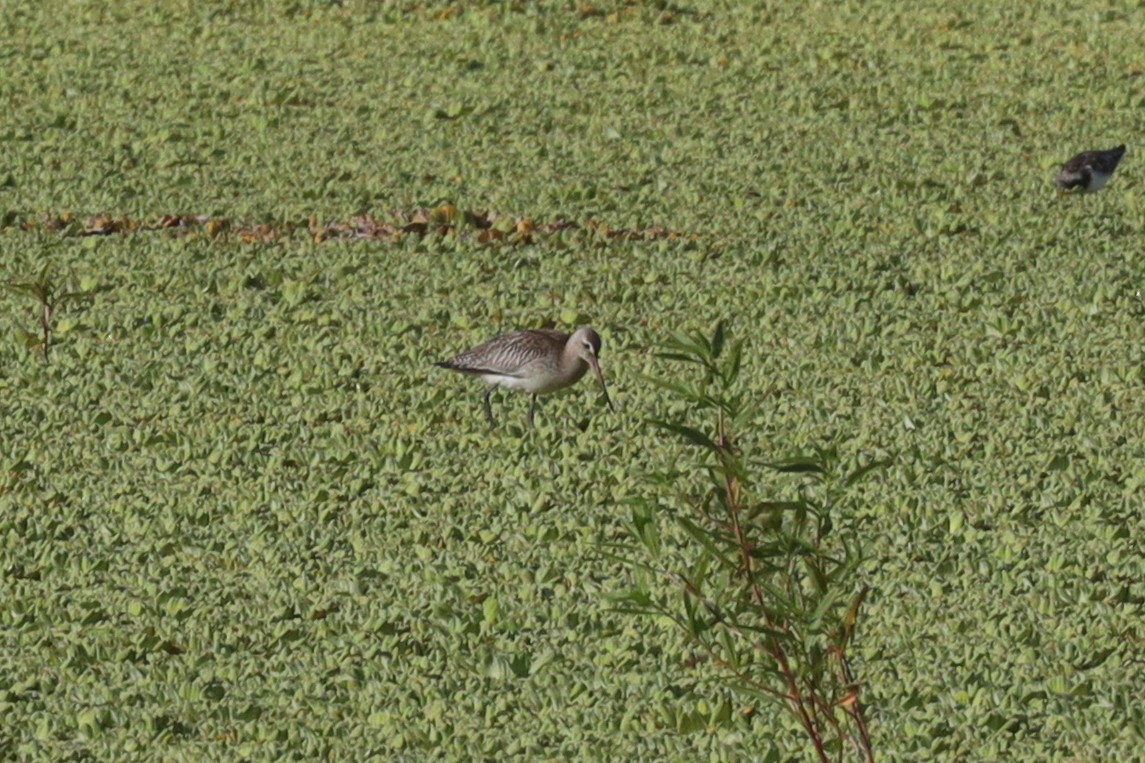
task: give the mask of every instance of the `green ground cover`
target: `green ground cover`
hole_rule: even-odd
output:
[[[724,691],[666,625],[615,614],[604,597],[629,582],[597,549],[622,534],[626,499],[647,490],[642,476],[688,454],[642,420],[684,412],[640,377],[669,371],[651,353],[667,330],[708,330],[720,317],[749,342],[743,375],[758,409],[746,447],[769,459],[832,443],[848,465],[893,456],[891,465],[854,490],[839,521],[864,540],[868,597],[853,654],[880,760],[1132,760],[1144,737],[1143,560],[1145,207],[1139,159],[1145,10],[1129,3],[1008,8],[989,3],[633,4],[124,2],[9,0],[0,12],[0,280],[33,281],[43,268],[93,296],[61,307],[49,364],[23,341],[39,324],[34,300],[9,290],[0,295],[0,757],[21,760],[381,759],[805,760],[810,752],[786,715]],[[499,332],[543,323],[596,326],[617,411],[610,414],[587,382],[542,404],[534,437],[524,432],[525,397],[498,396],[499,431],[486,430],[476,384],[430,365]],[[485,243],[456,233],[320,241],[310,228],[367,214],[400,222],[439,206],[577,227]],[[1098,195],[1059,197],[1052,170],[1075,151],[1123,143],[1130,151],[1112,184]],[[98,215],[156,224],[166,214],[211,217],[218,226],[82,235]],[[588,223],[643,232],[611,238]]]

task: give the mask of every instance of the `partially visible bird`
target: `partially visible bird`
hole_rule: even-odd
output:
[[[601,337],[591,328],[583,325],[572,334],[546,329],[521,330],[501,335],[448,360],[436,363],[440,367],[480,377],[489,385],[483,396],[484,409],[490,427],[497,425],[491,409],[490,395],[498,386],[529,392],[532,396],[528,414],[528,424],[533,427],[537,397],[571,386],[582,378],[590,367],[594,371],[608,407],[614,411],[599,363]]]
[[[1057,186],[1065,191],[1079,188],[1086,192],[1096,192],[1108,183],[1126,151],[1126,146],[1123,144],[1105,151],[1088,151],[1080,153],[1063,164],[1056,179]]]

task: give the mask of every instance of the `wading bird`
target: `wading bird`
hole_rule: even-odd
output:
[[[554,392],[575,384],[591,368],[595,374],[609,408],[614,411],[599,363],[601,337],[591,328],[583,325],[572,334],[546,329],[523,330],[504,334],[436,365],[440,367],[480,377],[489,385],[483,396],[484,410],[490,427],[497,425],[491,409],[490,395],[498,386],[530,393],[532,397],[528,413],[529,426],[534,427],[534,415],[538,396]]]
[[[1096,192],[1108,183],[1126,151],[1126,146],[1123,144],[1105,151],[1088,151],[1078,154],[1062,165],[1056,180],[1057,186],[1063,190],[1080,189],[1085,192]]]

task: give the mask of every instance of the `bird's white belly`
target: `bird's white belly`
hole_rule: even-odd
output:
[[[583,370],[576,374],[571,378],[562,376],[554,370],[553,372],[528,373],[518,376],[487,373],[480,376],[489,385],[498,385],[507,389],[518,390],[533,394],[545,394],[559,390],[571,385],[580,379],[583,375]]]
[[[1112,176],[1112,172],[1108,174],[1095,171],[1091,173],[1091,177],[1089,185],[1086,190],[1089,192],[1095,192],[1101,189],[1108,183]]]
[[[528,392],[536,392],[533,388],[537,379],[524,377],[518,377],[496,374],[483,374],[481,378],[487,383],[491,385],[498,385],[509,389],[520,390]]]

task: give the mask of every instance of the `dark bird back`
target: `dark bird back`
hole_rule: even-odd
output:
[[[1099,190],[1109,181],[1126,151],[1126,146],[1123,144],[1108,150],[1102,151],[1089,151],[1080,153],[1063,164],[1056,179],[1057,186],[1064,190],[1082,189],[1083,191],[1092,192]]]

